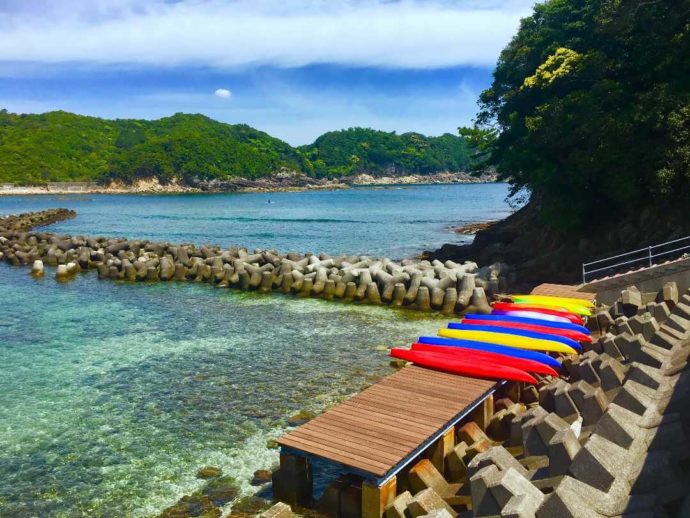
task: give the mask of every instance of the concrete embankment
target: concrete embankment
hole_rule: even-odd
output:
[[[464,263],[410,260],[396,262],[387,258],[375,259],[364,256],[338,256],[291,253],[281,254],[275,251],[255,250],[251,253],[242,248],[223,249],[217,246],[183,245],[117,238],[68,236],[29,230],[68,217],[74,217],[74,212],[58,209],[0,219],[0,258],[13,265],[33,265],[34,276],[42,275],[43,265],[57,267],[57,280],[66,281],[81,270],[96,269],[100,278],[124,281],[187,281],[204,282],[222,288],[289,293],[299,296],[406,307],[424,311],[436,310],[448,315],[470,310],[476,312],[489,312],[488,297],[505,289],[504,282],[505,268],[500,264],[480,268],[473,261]]]
[[[564,358],[561,378],[543,377],[537,385],[506,383],[476,411],[422,453],[410,469],[399,473],[395,485],[386,485],[375,494],[381,507],[365,505],[365,493],[372,494],[360,476],[345,474],[328,486],[314,507],[327,516],[358,516],[347,510],[361,510],[362,517],[409,518],[501,517],[574,518],[640,516],[689,516],[690,430],[690,290],[680,298],[674,283],[669,283],[661,292],[642,294],[626,289],[613,306],[600,308],[588,323],[595,336],[593,343],[583,343],[584,354]],[[284,503],[261,515],[266,518],[291,515]],[[404,406],[395,418],[406,419]],[[416,425],[413,416],[409,416],[411,427]]]

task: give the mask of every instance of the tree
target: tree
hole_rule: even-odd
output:
[[[690,1],[632,0],[551,0],[535,6],[533,14],[522,21],[518,33],[502,52],[495,70],[491,87],[481,94],[477,128],[496,133],[496,140],[488,146],[488,161],[496,166],[502,177],[510,181],[515,191],[527,186],[541,202],[543,218],[562,228],[579,227],[593,215],[622,218],[628,213],[654,203],[687,203],[690,199],[689,143],[690,119]],[[472,133],[463,135],[470,140]]]

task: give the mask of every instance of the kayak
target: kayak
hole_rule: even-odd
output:
[[[472,377],[479,377],[500,380],[521,381],[536,384],[537,380],[526,372],[515,368],[501,365],[493,365],[487,362],[467,359],[455,359],[445,354],[415,351],[404,349],[395,348],[390,350],[390,356],[412,362],[418,365],[445,372]]]
[[[557,309],[534,305],[509,303],[505,302],[497,302],[492,304],[492,308],[499,310],[520,311],[531,311],[566,318],[575,323],[581,323],[582,319],[580,315],[564,309]]]
[[[513,301],[513,303],[523,306],[530,306],[534,308],[550,309],[567,312],[583,316],[591,316],[591,312],[589,308],[579,305],[573,304],[561,303],[531,302],[522,301],[518,299]]]
[[[491,315],[508,315],[521,317],[525,317],[533,319],[538,319],[546,321],[567,323],[580,324],[583,323],[571,320],[571,319],[554,315],[547,315],[547,314],[534,311],[516,310],[501,310],[493,309]]]
[[[576,354],[576,350],[570,346],[551,340],[546,340],[531,338],[496,332],[462,330],[442,328],[438,330],[438,335],[444,337],[481,341],[494,344],[503,345],[524,349],[533,350],[565,353],[566,354]]]
[[[492,352],[512,357],[533,360],[555,368],[561,367],[560,361],[544,353],[530,350],[517,349],[512,347],[475,341],[437,337],[427,337],[423,336],[418,339],[417,343],[457,347],[466,350],[472,350]]]
[[[490,324],[485,326],[479,325],[471,325],[460,323],[449,323],[447,328],[452,329],[475,331],[483,331],[510,334],[523,337],[544,340],[550,340],[562,343],[571,347],[576,350],[581,351],[582,347],[578,342],[573,339],[551,333],[543,333],[508,327],[493,326]]]
[[[567,329],[563,329],[541,325],[529,324],[496,320],[464,319],[461,324],[468,326],[490,326],[530,331],[566,337],[576,341],[581,341],[591,343],[592,339],[590,335],[587,335],[581,332]],[[448,327],[455,327],[450,325]]]
[[[547,304],[556,304],[560,303],[573,304],[585,307],[592,309],[596,307],[594,303],[585,299],[566,297],[561,297],[538,295],[527,295],[519,294],[510,296],[513,300],[530,303]]]
[[[570,323],[569,321],[563,322],[548,321],[543,319],[521,317],[504,314],[493,314],[489,315],[479,314],[468,314],[463,316],[463,321],[467,321],[474,320],[504,322],[516,323],[540,326],[562,330],[569,330],[587,335],[591,335],[591,331],[585,327],[577,324]]]
[[[417,343],[413,343],[410,350],[425,352],[434,352],[448,355],[454,358],[461,359],[469,358],[496,364],[497,365],[505,365],[529,372],[557,377],[560,375],[551,367],[542,363],[533,360],[511,357],[502,354],[464,349],[456,347]]]

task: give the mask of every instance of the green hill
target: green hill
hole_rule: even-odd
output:
[[[393,132],[386,132],[365,128],[350,128],[346,130],[329,132],[317,138],[313,144],[299,148],[312,166],[314,174],[318,176],[347,175],[360,173],[379,174],[428,174],[441,171],[466,171],[469,165],[469,154],[467,146],[463,138],[449,134],[445,134],[439,137],[428,137],[415,133],[407,133],[399,135]]]
[[[463,138],[447,134],[440,137],[427,137],[413,133],[400,135],[360,128],[328,133],[318,138],[314,144],[297,148],[246,125],[234,125],[218,122],[202,115],[178,114],[157,120],[116,119],[110,120],[58,111],[41,114],[14,114],[0,109],[0,181],[24,185],[51,182],[120,180],[128,183],[138,178],[157,178],[164,183],[174,178],[180,181],[263,177],[284,168],[320,177],[335,177],[361,172],[378,174],[394,172],[424,174],[442,171],[465,171],[468,161],[467,147]]]
[[[301,171],[304,167],[303,160],[299,153],[286,143],[245,125],[232,125],[216,122],[204,116],[180,114],[154,121],[125,119],[108,120],[62,112],[53,112],[37,115],[17,115],[2,111],[0,115],[0,181],[24,184],[52,181],[100,181],[111,179],[130,181],[138,177],[156,177],[165,182],[174,177],[182,179],[193,177],[204,179],[240,176],[250,178],[268,174],[283,167]]]

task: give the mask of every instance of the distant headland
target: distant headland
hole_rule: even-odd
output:
[[[79,192],[162,192],[247,191],[340,188],[352,185],[450,183],[496,180],[492,173],[478,178],[467,173],[472,167],[474,150],[462,136],[449,134],[429,138],[416,132],[400,134],[364,128],[355,128],[325,133],[308,145],[296,147],[247,125],[222,123],[198,114],[179,114],[156,120],[115,119],[110,120],[59,111],[40,114],[16,114],[0,109],[0,188],[6,193]]]

